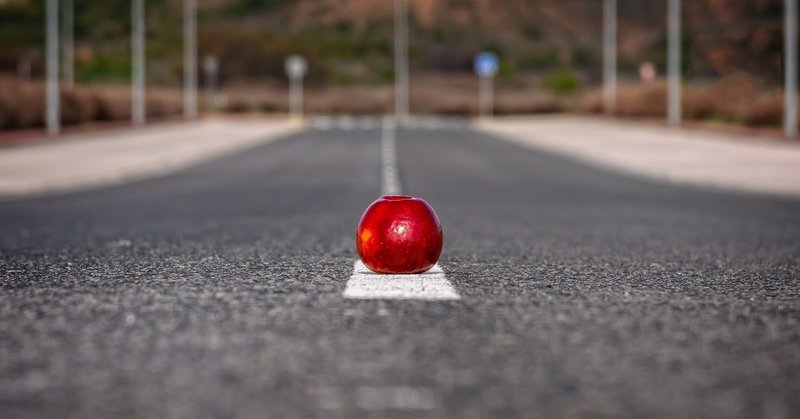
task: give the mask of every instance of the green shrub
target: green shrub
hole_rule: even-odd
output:
[[[571,60],[571,65],[581,68],[585,68],[593,66],[595,62],[595,56],[590,49],[583,47],[579,46],[572,49]]]
[[[551,72],[544,76],[541,82],[541,84],[544,89],[557,94],[572,94],[578,92],[581,88],[581,82],[573,71],[569,69],[559,69]]]
[[[497,77],[501,79],[507,79],[505,80],[511,79],[515,76],[517,72],[517,68],[515,64],[509,61],[505,61],[501,59],[500,62],[497,74]]]
[[[275,9],[283,6],[290,2],[286,0],[235,0],[227,2],[220,11],[225,15],[239,17],[251,14],[255,11],[266,11]]]
[[[99,52],[94,54],[90,60],[84,63],[77,63],[76,67],[77,79],[82,82],[107,81],[125,81],[130,79],[131,73],[131,63],[129,57],[109,54],[107,53]]]
[[[541,70],[554,68],[557,64],[558,57],[556,49],[549,49],[547,50],[526,52],[517,60],[517,64],[520,69],[527,70]]]

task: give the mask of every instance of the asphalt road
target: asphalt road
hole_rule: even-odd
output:
[[[101,190],[0,204],[0,418],[172,417],[185,418],[251,417],[256,418],[716,417],[790,418],[800,416],[800,201],[672,186],[619,175],[509,144],[463,128],[399,129],[396,141],[403,192],[425,198],[438,212],[445,230],[445,248],[440,264],[463,299],[449,302],[344,300],[341,294],[355,262],[354,230],[363,209],[381,193],[380,129],[312,130],[164,177]]]

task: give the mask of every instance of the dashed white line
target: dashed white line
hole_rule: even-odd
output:
[[[430,410],[435,409],[437,405],[432,388],[402,386],[380,387],[364,387],[357,388],[355,400],[358,407],[364,410]]]
[[[383,121],[381,137],[382,173],[382,193],[385,195],[397,195],[401,193],[399,175],[397,166],[396,147],[396,133],[395,122],[388,118]]]
[[[457,300],[461,298],[438,264],[423,274],[403,275],[396,275],[378,274],[371,271],[360,261],[355,262],[354,271],[347,284],[343,294],[345,298],[356,299],[406,299],[429,300]]]
[[[444,272],[438,264],[423,274],[397,275],[378,274],[369,270],[360,259],[355,262],[353,273],[347,283],[343,296],[350,299],[404,299],[427,300],[459,300],[460,296],[454,287],[446,277]],[[381,135],[382,183],[382,194],[387,195],[396,195],[401,193],[401,185],[397,165],[396,140],[396,122],[389,118],[385,118],[382,125]]]
[[[415,411],[435,409],[438,405],[436,389],[429,387],[415,387],[414,386],[359,386],[352,390],[344,387],[326,386],[308,389],[310,396],[316,400],[319,407],[324,410],[342,410],[352,403],[360,409],[368,411]]]

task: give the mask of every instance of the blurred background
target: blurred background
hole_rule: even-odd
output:
[[[301,54],[308,62],[304,109],[314,114],[385,114],[394,111],[394,2],[371,0],[197,0],[197,56],[200,111],[207,112],[262,114],[288,112],[288,85],[283,63],[290,54]],[[478,79],[472,71],[474,55],[480,51],[493,51],[501,60],[495,81],[495,115],[566,112],[603,113],[603,0],[408,0],[410,95],[410,109],[413,114],[475,115],[479,112]],[[682,112],[684,120],[717,124],[780,128],[783,116],[783,0],[695,0],[682,2],[681,46]],[[131,112],[131,5],[130,1],[74,0],[60,2],[61,64],[61,121],[66,126],[96,121],[127,121]],[[667,111],[667,1],[617,0],[617,116],[663,119]],[[44,126],[45,26],[46,0],[0,0],[0,126],[4,131]],[[182,113],[184,0],[148,0],[144,2],[146,50],[147,120],[177,117]],[[70,19],[74,44],[71,56],[65,56],[64,39],[68,39]]]

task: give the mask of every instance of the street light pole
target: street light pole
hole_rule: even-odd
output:
[[[206,98],[206,108],[210,111],[216,111],[216,103],[218,84],[218,74],[219,66],[217,58],[209,55],[205,57],[203,64],[204,74],[205,72]]]
[[[289,103],[290,115],[294,118],[298,118],[302,117],[303,109],[302,103],[303,97],[303,78],[307,72],[308,68],[308,64],[305,58],[299,55],[292,55],[286,58],[285,67],[286,73],[290,80]]]
[[[144,0],[134,0],[131,2],[132,8],[132,94],[132,110],[131,115],[133,126],[140,126],[144,124],[146,119],[145,106],[145,30]]]
[[[604,108],[607,113],[614,113],[616,108],[617,82],[617,0],[604,0],[603,7],[603,90]]]
[[[681,122],[681,46],[681,0],[668,0],[668,105],[668,124],[672,126],[678,126]]]
[[[59,10],[58,6],[59,0],[47,0],[46,7],[46,102],[45,118],[47,130],[48,134],[53,135],[58,134],[60,130],[60,111],[59,107],[60,103],[59,64]]]
[[[489,51],[484,51],[479,53],[475,56],[473,64],[474,70],[479,79],[479,115],[483,118],[487,118],[493,115],[494,98],[493,97],[493,82],[499,68],[499,61],[497,55]]]
[[[797,0],[785,0],[784,23],[784,94],[784,131],[786,136],[793,139],[797,133],[797,100],[798,68],[797,64],[798,54],[798,47],[797,36],[798,32],[797,23],[798,16],[797,5]]]
[[[65,85],[69,88],[74,87],[74,4],[74,0],[64,0],[64,17],[62,24],[62,31],[63,29],[62,39],[64,44],[63,57],[63,78]]]
[[[395,115],[398,120],[403,120],[407,118],[409,113],[409,87],[408,64],[408,0],[395,0],[395,20],[394,24],[395,58]]]
[[[291,116],[295,118],[302,117],[302,106],[303,86],[301,78],[297,77],[298,78],[290,78],[290,112]]]
[[[187,119],[194,119],[197,114],[197,76],[196,31],[196,5],[195,0],[184,0],[184,105],[184,117]]]
[[[493,96],[493,77],[479,77],[480,103],[480,116],[486,118],[492,117],[493,113],[493,105],[494,101]]]

